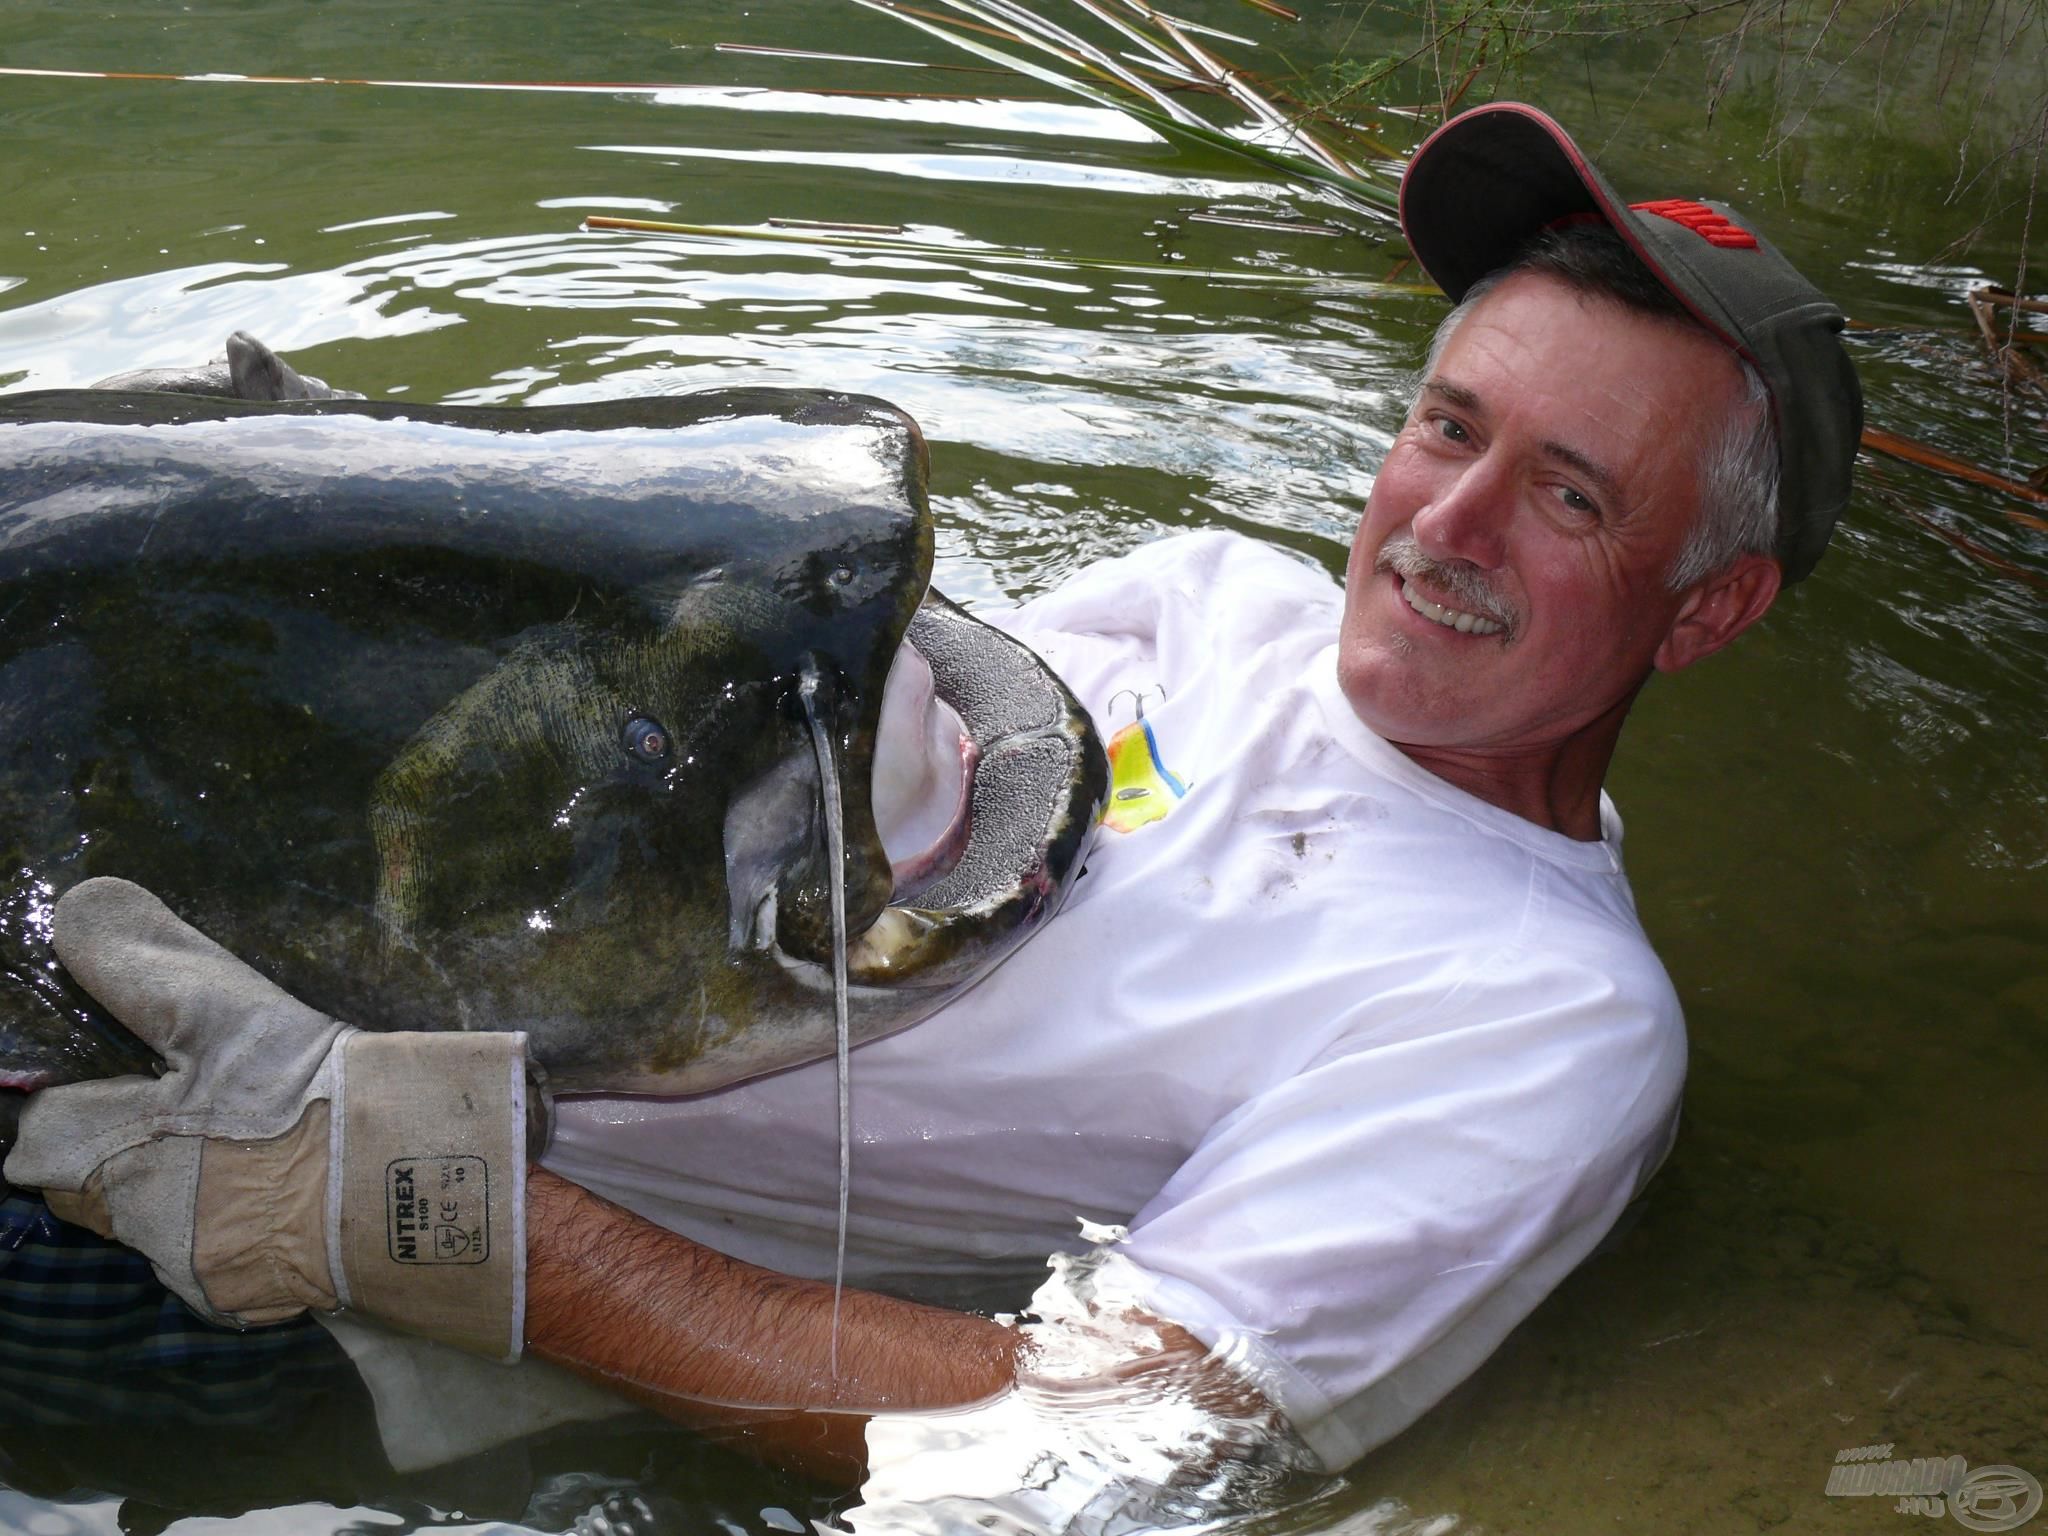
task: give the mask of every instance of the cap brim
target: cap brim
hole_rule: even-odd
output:
[[[1783,421],[1778,372],[1759,352],[1754,334],[1761,309],[1746,324],[1729,312],[1706,265],[1729,259],[1670,220],[1643,216],[1608,184],[1560,125],[1537,109],[1518,103],[1498,103],[1472,110],[1444,125],[1418,149],[1402,182],[1400,217],[1409,243],[1420,263],[1456,303],[1483,276],[1515,259],[1527,243],[1545,229],[1585,217],[1609,226],[1692,317],[1763,372]],[[1754,232],[1742,227],[1748,242],[1769,252],[1771,268],[1784,271],[1773,303],[1788,307],[1828,302]],[[1759,270],[1750,270],[1744,283],[1767,281]]]
[[[1485,274],[1506,263],[1533,237],[1556,222],[1576,214],[1596,216],[1628,237],[1627,206],[1586,159],[1561,126],[1542,112],[1520,103],[1502,103],[1465,113],[1439,128],[1416,152],[1400,187],[1400,219],[1412,250],[1429,275],[1456,302]]]

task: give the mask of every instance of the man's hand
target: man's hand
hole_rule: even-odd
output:
[[[94,879],[68,891],[55,908],[53,947],[73,977],[166,1060],[161,1078],[126,1077],[43,1090],[23,1112],[19,1140],[4,1169],[9,1182],[42,1190],[54,1213],[142,1251],[165,1284],[203,1316],[236,1327],[281,1321],[309,1308],[357,1307],[389,1324],[490,1356],[517,1358],[524,1328],[525,1036],[518,1034],[378,1034],[349,1027],[298,1002],[176,917],[148,891],[122,880]]]

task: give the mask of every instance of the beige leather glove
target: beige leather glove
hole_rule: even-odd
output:
[[[142,1251],[167,1286],[208,1319],[238,1327],[280,1321],[307,1309],[357,1308],[391,1325],[507,1361],[519,1357],[523,1336],[527,1093],[523,1033],[371,1033],[342,1024],[298,1002],[183,922],[150,893],[126,881],[96,878],[69,890],[55,908],[54,947],[70,974],[167,1061],[162,1078],[127,1077],[43,1090],[28,1103],[4,1176],[42,1192],[55,1213]]]

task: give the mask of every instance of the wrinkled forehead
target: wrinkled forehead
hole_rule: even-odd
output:
[[[1519,272],[1508,276],[1452,309],[1440,324],[1416,381],[1415,404],[1420,404],[1430,384],[1455,386],[1443,367],[1475,325],[1540,348],[1562,337],[1543,382],[1569,390],[1576,383],[1589,398],[1618,384],[1649,394],[1689,394],[1701,413],[1719,415],[1712,408],[1727,399],[1766,399],[1761,383],[1732,346],[1682,313],[1644,310],[1600,289],[1582,287],[1548,272]]]
[[[1539,313],[1555,312],[1568,317],[1595,315],[1627,317],[1667,331],[1672,336],[1710,343],[1713,350],[1738,368],[1743,360],[1738,350],[1674,301],[1653,305],[1590,281],[1548,268],[1509,268],[1488,275],[1443,318],[1433,344],[1437,349],[1473,313],[1496,306],[1502,295],[1512,293],[1522,297],[1525,307]]]

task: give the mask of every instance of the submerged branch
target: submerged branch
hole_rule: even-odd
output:
[[[2018,564],[1986,548],[1913,506],[1901,495],[1882,491],[1879,498],[1889,507],[1936,536],[1972,560],[2009,579],[2016,580],[2041,591],[2048,591],[2048,577]]]
[[[2000,475],[1947,454],[1924,443],[1873,427],[1866,427],[1862,437],[1863,446],[1876,452],[1973,484],[2040,505],[2048,506],[2048,491]],[[2010,520],[2034,530],[2048,532],[2048,519],[2007,508],[2002,513]]]

